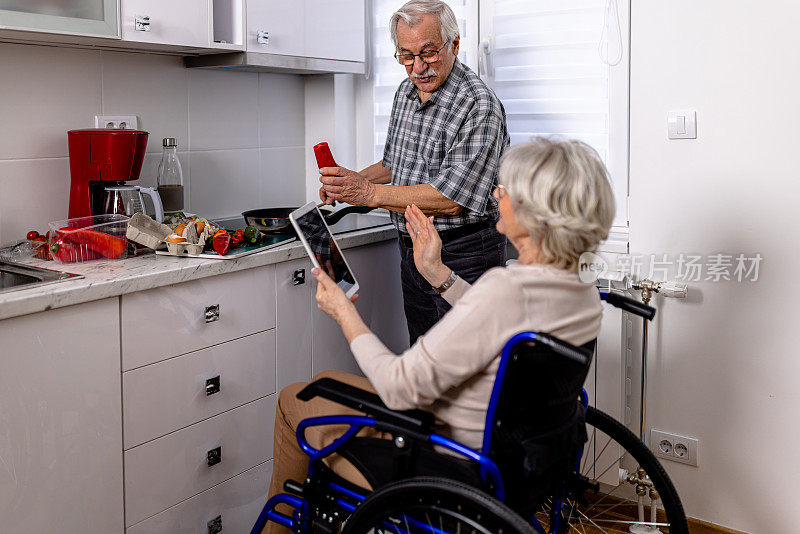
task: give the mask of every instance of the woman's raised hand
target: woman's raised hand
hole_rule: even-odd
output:
[[[433,217],[426,217],[416,205],[406,207],[405,214],[407,226],[413,245],[413,252],[415,264],[421,275],[434,287],[441,285],[450,276],[450,269],[443,265],[441,258],[442,241],[432,222]]]

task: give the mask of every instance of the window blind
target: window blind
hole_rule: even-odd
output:
[[[535,135],[559,135],[583,140],[595,148],[605,160],[608,153],[608,113],[609,109],[608,66],[602,61],[598,48],[602,36],[606,0],[493,0],[489,9],[491,13],[491,45],[487,61],[490,83],[505,107],[512,144],[528,141]]]

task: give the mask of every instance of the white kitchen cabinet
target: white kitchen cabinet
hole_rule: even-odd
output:
[[[347,249],[344,252],[360,287],[358,299],[355,304],[365,322],[378,337],[393,351],[399,353],[409,347],[409,340],[403,307],[402,290],[400,280],[400,254],[396,239],[370,245]],[[335,369],[360,374],[361,373],[338,324],[324,314],[314,303],[312,315],[313,329],[312,361],[314,374],[327,369]],[[316,292],[316,280],[311,291]]]
[[[274,416],[279,388],[296,381],[308,381],[314,372],[326,369],[358,370],[338,326],[316,309],[310,261],[304,256],[286,262],[213,276],[93,302],[0,321],[0,349],[4,364],[0,385],[0,531],[11,534],[51,532],[123,534],[208,532],[208,523],[221,516],[224,532],[247,532],[263,506],[272,465]],[[399,257],[396,240],[347,249],[346,253],[363,288],[357,306],[368,323],[395,352],[408,346],[399,279]],[[220,303],[219,320],[205,323],[205,306]],[[207,395],[208,380],[219,377],[219,391]],[[221,461],[208,465],[218,446]],[[302,270],[304,283],[294,284]]]
[[[304,36],[305,44],[304,54],[306,57],[365,62],[365,7],[364,0],[305,0]]]
[[[25,534],[50,532],[121,533],[123,529],[122,446],[120,399],[119,309],[118,299],[112,298],[0,321],[0,350],[3,366],[0,376],[0,530],[5,534]]]
[[[139,446],[125,452],[125,519],[128,527],[272,458],[272,437],[277,396],[273,394]]]
[[[123,41],[203,48],[209,46],[209,0],[171,0],[167,2],[160,0],[121,0],[120,10],[121,34]]]
[[[316,306],[312,289],[312,264],[306,257],[285,262],[276,265],[277,326],[276,332],[277,374],[277,391],[289,384],[300,381],[307,381],[311,375],[312,343],[312,306]]]
[[[364,0],[299,0],[295,1],[271,0],[259,1],[249,0],[246,5],[247,13],[246,51],[301,57],[363,62],[365,58],[365,11]]]
[[[303,22],[305,14],[304,0],[249,0],[246,4],[247,16],[246,47],[247,51],[296,56],[303,56],[305,48],[304,35],[305,28]]]
[[[221,533],[245,533],[250,531],[266,500],[268,486],[272,471],[272,461],[267,461],[255,467],[127,529],[127,534],[192,534],[214,532],[210,526],[216,522],[222,527]]]
[[[121,296],[123,370],[128,370],[275,327],[275,267],[270,265],[125,295]]]
[[[269,330],[123,373],[124,447],[128,449],[178,429],[219,414],[275,392],[275,330]]]
[[[85,36],[119,38],[118,18],[118,0],[80,0],[62,1],[42,0],[0,0],[0,29],[40,32]]]

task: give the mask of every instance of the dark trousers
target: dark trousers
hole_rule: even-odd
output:
[[[441,254],[443,263],[450,268],[465,281],[473,283],[485,272],[493,267],[504,265],[506,260],[506,238],[492,226],[468,235],[447,241],[444,237]],[[427,332],[452,307],[431,286],[418,271],[414,263],[413,250],[400,239],[399,243],[401,255],[401,277],[405,312],[411,344],[421,335]]]

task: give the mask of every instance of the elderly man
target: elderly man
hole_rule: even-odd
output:
[[[398,230],[401,255],[401,275],[405,311],[411,343],[436,323],[451,308],[439,294],[452,285],[456,275],[471,283],[487,270],[505,263],[505,238],[494,229],[498,214],[497,201],[490,195],[496,185],[499,158],[509,142],[504,109],[494,94],[475,73],[457,59],[460,41],[458,26],[452,10],[439,0],[411,0],[390,17],[391,36],[396,48],[395,56],[410,78],[401,83],[395,95],[383,160],[358,173],[341,167],[321,169],[321,199],[329,203],[336,200],[352,204],[387,208]],[[433,288],[414,267],[412,243],[402,213],[411,204],[417,205],[433,222],[442,239],[442,260],[454,274],[439,287]]]

